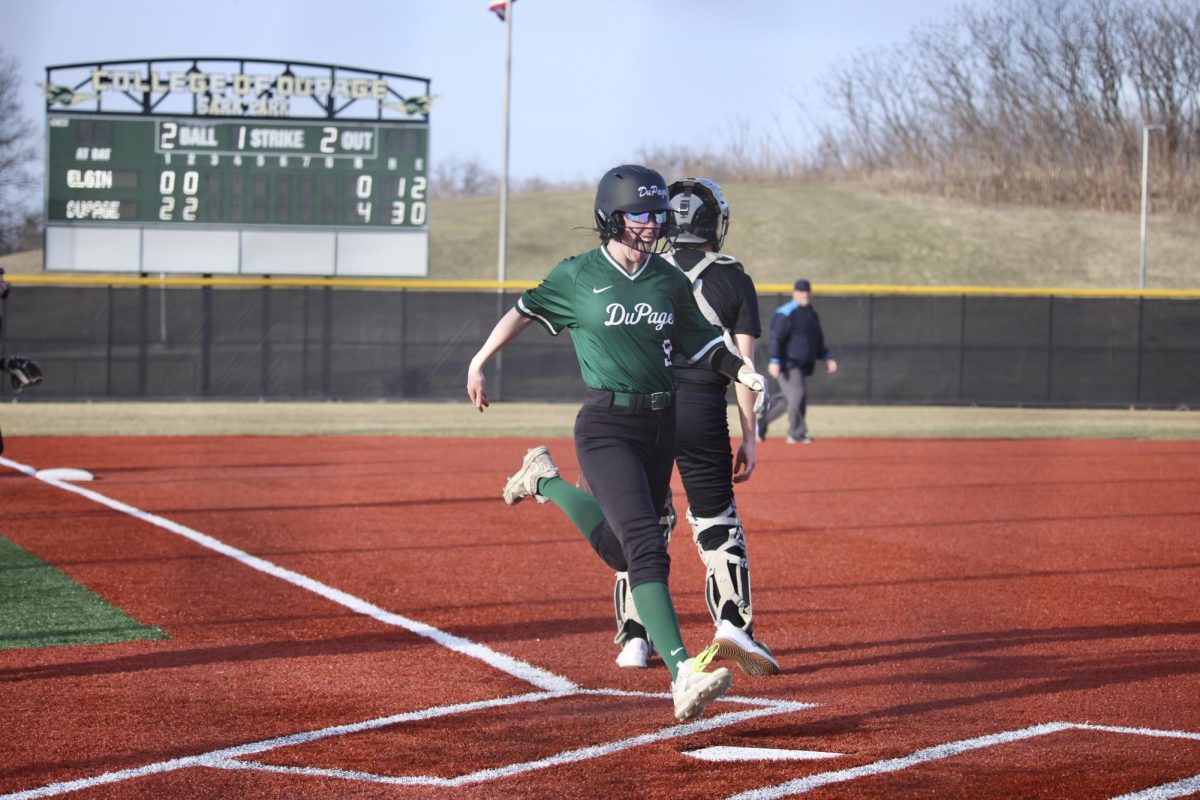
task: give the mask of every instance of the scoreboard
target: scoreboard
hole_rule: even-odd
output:
[[[408,229],[424,227],[427,218],[426,127],[384,128],[380,125],[249,121],[202,123],[190,118],[120,118],[55,114],[49,116],[49,188],[47,221],[101,221],[176,224],[200,223],[242,225],[336,225]]]
[[[416,119],[296,118],[259,116],[217,117],[195,114],[138,114],[64,110],[49,106],[47,113],[46,182],[47,270],[336,275],[427,275],[429,125],[426,114]]]

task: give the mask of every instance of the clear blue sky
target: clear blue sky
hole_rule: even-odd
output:
[[[608,167],[635,159],[642,149],[683,145],[720,149],[739,129],[806,144],[806,120],[822,112],[819,78],[834,63],[861,51],[905,40],[913,26],[943,18],[963,0],[691,0],[517,0],[514,19],[510,173],[515,178],[595,181]],[[189,56],[221,56],[326,62],[431,78],[435,98],[431,120],[431,159],[476,158],[498,173],[502,157],[504,26],[487,8],[487,0],[203,0],[119,0],[103,4],[82,0],[3,0],[0,49],[18,60],[27,80],[22,95],[28,117],[41,126],[45,108],[39,88],[47,65],[92,61]],[[707,109],[707,124],[694,130],[681,127],[679,109]]]

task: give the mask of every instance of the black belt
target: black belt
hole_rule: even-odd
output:
[[[660,411],[666,409],[673,403],[674,393],[667,391],[648,394],[630,393],[604,390],[588,389],[589,395],[602,399],[606,399],[611,407],[628,408],[635,411],[646,410]]]

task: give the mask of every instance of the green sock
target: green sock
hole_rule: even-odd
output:
[[[683,644],[675,609],[666,583],[647,583],[634,587],[632,591],[635,607],[651,639],[667,666],[673,681],[677,673],[677,664],[689,658]]]
[[[563,511],[589,541],[593,531],[606,520],[594,497],[557,476],[539,479],[537,485],[537,493],[547,498]]]
[[[632,592],[635,606],[651,640],[658,649],[674,680],[677,670],[676,664],[689,658],[683,645],[676,612],[666,583],[649,583],[634,587]],[[538,479],[536,493],[545,497],[561,509],[589,541],[591,533],[605,521],[599,506],[594,497],[557,476]]]

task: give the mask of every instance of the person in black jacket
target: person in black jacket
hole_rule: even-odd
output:
[[[787,402],[772,404],[768,413],[758,421],[758,441],[764,440],[769,423],[787,411],[789,424],[787,444],[811,443],[805,419],[807,403],[806,378],[813,373],[816,360],[824,361],[830,375],[837,372],[837,363],[826,346],[818,314],[811,304],[812,290],[809,280],[801,279],[794,283],[793,300],[779,307],[771,319],[768,346],[768,372],[778,383]]]

